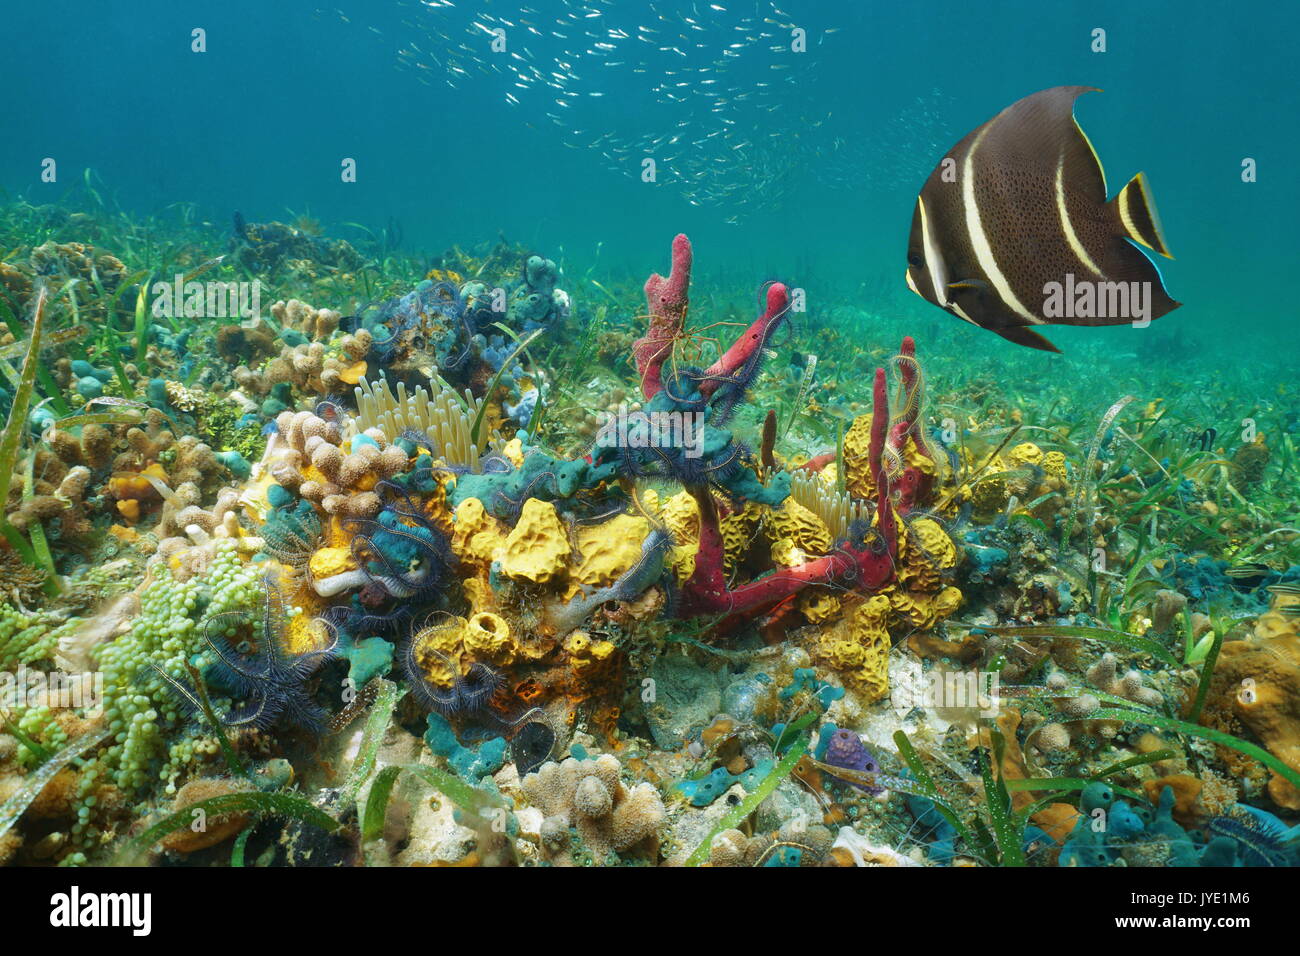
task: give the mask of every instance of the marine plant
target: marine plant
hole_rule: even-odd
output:
[[[37,294],[27,350],[10,405],[8,419],[0,438],[0,512],[8,499],[12,481],[18,470],[17,464],[27,428],[27,420],[39,364],[48,292],[43,286]],[[12,548],[29,563],[46,571],[45,588],[46,592],[57,594],[61,587],[60,579],[42,529],[39,524],[32,524],[30,543],[0,514],[0,530]],[[26,494],[30,495],[30,482]]]
[[[226,814],[246,812],[261,818],[277,818],[297,821],[317,828],[328,833],[340,830],[343,824],[301,795],[288,792],[250,792],[221,795],[195,802],[166,816],[127,843],[122,852],[118,864],[135,862],[134,858],[149,851],[170,834],[193,826],[196,820],[210,818],[214,820]]]
[[[206,617],[201,626],[202,639],[213,656],[208,678],[241,703],[221,719],[227,727],[267,729],[278,723],[318,734],[325,726],[326,711],[312,698],[310,686],[313,677],[333,656],[337,643],[337,634],[321,620],[296,628],[292,645],[288,636],[293,623],[280,595],[278,581],[263,577],[260,618],[252,622],[251,634],[236,642],[235,638],[250,628],[249,614],[245,611],[228,611]],[[195,713],[202,709],[201,692],[165,675],[169,684]]]

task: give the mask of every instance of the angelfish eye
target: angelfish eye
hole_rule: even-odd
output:
[[[923,261],[921,257],[915,253],[909,253],[907,260],[910,266],[916,267],[920,267]]]

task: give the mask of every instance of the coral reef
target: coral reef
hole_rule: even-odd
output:
[[[182,274],[275,278],[281,296],[262,317],[169,317],[130,310],[146,268],[96,233],[15,245],[0,284],[16,315],[1,343],[4,427],[0,560],[0,693],[24,680],[40,690],[0,702],[0,808],[0,861],[98,866],[125,854],[170,866],[330,863],[563,866],[1294,866],[1300,761],[1299,536],[1284,523],[1296,453],[1284,407],[1260,400],[1264,432],[1225,447],[1195,419],[1165,421],[1170,404],[1115,402],[1095,421],[1093,395],[1015,364],[994,373],[904,335],[849,307],[805,308],[808,288],[766,281],[748,313],[723,282],[707,283],[687,236],[673,238],[668,272],[637,284],[501,241],[428,259],[324,237],[312,222],[254,224],[239,217],[224,260],[197,240],[176,255]],[[216,808],[201,829],[171,825],[205,806]]]

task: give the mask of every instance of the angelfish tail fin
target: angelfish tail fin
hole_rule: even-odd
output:
[[[1026,326],[1010,326],[991,330],[1004,338],[1016,344],[1046,351],[1060,353],[1059,349],[1043,336]]]
[[[1117,214],[1125,234],[1136,242],[1167,258],[1173,258],[1167,247],[1154,201],[1144,173],[1139,173],[1130,180],[1110,203]]]

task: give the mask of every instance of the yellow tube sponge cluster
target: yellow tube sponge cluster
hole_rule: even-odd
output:
[[[582,527],[576,534],[576,548],[580,557],[577,566],[570,571],[570,581],[587,589],[610,585],[642,558],[642,542],[650,531],[650,523],[643,517],[621,513],[608,521]]]
[[[548,584],[565,574],[571,550],[567,533],[552,503],[533,498],[525,502],[519,520],[506,539],[501,564],[501,571],[512,580],[537,584]]]
[[[813,653],[840,674],[846,683],[871,703],[889,694],[888,665],[891,626],[904,625],[910,630],[931,628],[958,610],[963,598],[959,589],[943,582],[959,561],[955,544],[941,525],[929,518],[916,518],[900,527],[900,547],[896,581],[861,603],[849,606],[848,614],[823,631]],[[841,601],[833,595],[806,594],[800,598],[800,609],[811,624],[823,624],[834,617]]]
[[[819,516],[792,498],[787,498],[777,509],[769,509],[766,528],[771,545],[773,562],[779,565],[789,567],[804,563],[811,557],[821,556],[829,553],[833,545],[831,532]]]
[[[516,437],[504,445],[502,449],[502,454],[515,468],[523,468],[524,456],[521,438]]]
[[[677,544],[693,543],[698,540],[700,525],[698,506],[695,500],[689,493],[682,491],[666,499],[661,507],[660,516]]]
[[[514,663],[518,656],[516,643],[512,638],[511,628],[504,618],[492,612],[477,612],[465,621],[462,640],[464,651],[477,660],[486,661],[498,666],[508,666]]]
[[[1031,442],[1024,442],[1013,447],[1008,453],[1007,457],[1014,467],[1021,467],[1026,465],[1041,466],[1044,455],[1040,447]]]
[[[719,528],[725,552],[724,569],[727,574],[731,574],[739,561],[753,550],[760,523],[763,517],[764,507],[749,501],[742,510],[730,513],[719,522]]]
[[[944,529],[936,522],[928,518],[919,518],[906,524],[903,532],[897,576],[900,584],[908,590],[937,591],[941,586],[941,578],[956,566],[958,557],[955,545]]]
[[[827,622],[840,613],[841,607],[841,600],[833,594],[818,591],[814,589],[807,589],[799,594],[798,606],[808,623],[819,624]]]
[[[843,438],[843,456],[845,475],[845,486],[854,499],[874,500],[876,495],[875,483],[871,468],[869,451],[873,413],[868,413],[857,417]]]
[[[963,597],[961,592],[957,587],[947,586],[935,593],[915,591],[902,591],[893,587],[884,595],[889,601],[896,618],[905,622],[915,628],[928,629],[952,614],[960,607]]]
[[[660,507],[658,516],[672,536],[674,546],[666,562],[680,584],[688,579],[694,570],[694,556],[697,548],[700,529],[700,517],[697,503],[689,493],[683,491],[667,498]],[[644,497],[642,503],[648,503]]]
[[[324,547],[317,550],[311,555],[308,564],[311,575],[316,579],[324,579],[356,569],[358,565],[350,548],[340,547]]]
[[[750,554],[765,548],[772,563],[780,567],[792,567],[830,552],[833,545],[831,533],[821,518],[792,498],[787,498],[777,509],[749,501],[742,510],[728,515],[719,524],[725,550],[724,568],[729,573]]]
[[[1068,474],[1065,455],[1060,450],[1046,451],[1033,442],[1023,442],[989,459],[986,452],[965,451],[963,462],[967,475],[979,472],[973,483],[967,484],[965,490],[977,514],[987,516],[1006,510],[1014,495],[1020,502],[1041,501],[1031,512],[1041,520],[1048,521],[1065,506],[1068,498]]]
[[[593,639],[588,632],[579,630],[573,632],[565,642],[564,648],[568,655],[569,666],[579,680],[585,682],[608,673],[615,667],[617,659],[617,648],[611,641],[600,639]]]
[[[843,454],[845,474],[845,487],[854,499],[873,501],[877,495],[870,459],[870,447],[873,412],[857,417],[843,439]],[[939,479],[939,470],[936,462],[925,453],[918,443],[918,435],[902,442],[892,464],[888,460],[891,454],[886,450],[887,466],[891,475],[897,467],[914,469],[921,475],[929,478],[931,484]]]
[[[485,663],[497,668],[508,667],[524,659],[533,659],[535,655],[517,640],[508,622],[497,614],[489,612],[478,612],[467,618],[449,616],[419,630],[412,639],[411,655],[417,667],[430,683],[444,688],[450,687],[456,677],[467,675],[473,663]]]
[[[296,613],[284,623],[283,634],[283,644],[286,651],[294,655],[301,655],[324,650],[334,645],[335,637],[333,629],[322,620],[307,613]]]
[[[823,632],[816,648],[816,655],[832,668],[868,703],[883,699],[889,694],[888,662],[891,644],[887,626],[892,610],[890,599],[881,593],[859,603],[835,625]]]
[[[1057,479],[1063,482],[1067,479],[1066,459],[1064,453],[1060,451],[1049,451],[1042,457],[1041,466],[1048,477]]]
[[[505,552],[508,527],[487,513],[481,501],[476,498],[466,498],[455,508],[452,529],[452,550],[462,563],[481,569],[486,569]]]
[[[411,659],[427,681],[431,684],[446,688],[451,687],[456,678],[464,675],[472,661],[463,661],[461,652],[465,629],[465,619],[452,617],[420,629],[412,638],[410,653]]]
[[[965,470],[969,473],[982,468],[982,472],[975,482],[966,489],[976,513],[985,516],[1004,511],[1009,501],[1011,492],[1007,479],[1002,473],[1011,470],[1014,466],[1000,455],[996,455],[989,459],[983,454],[973,454],[967,448],[964,460]]]

